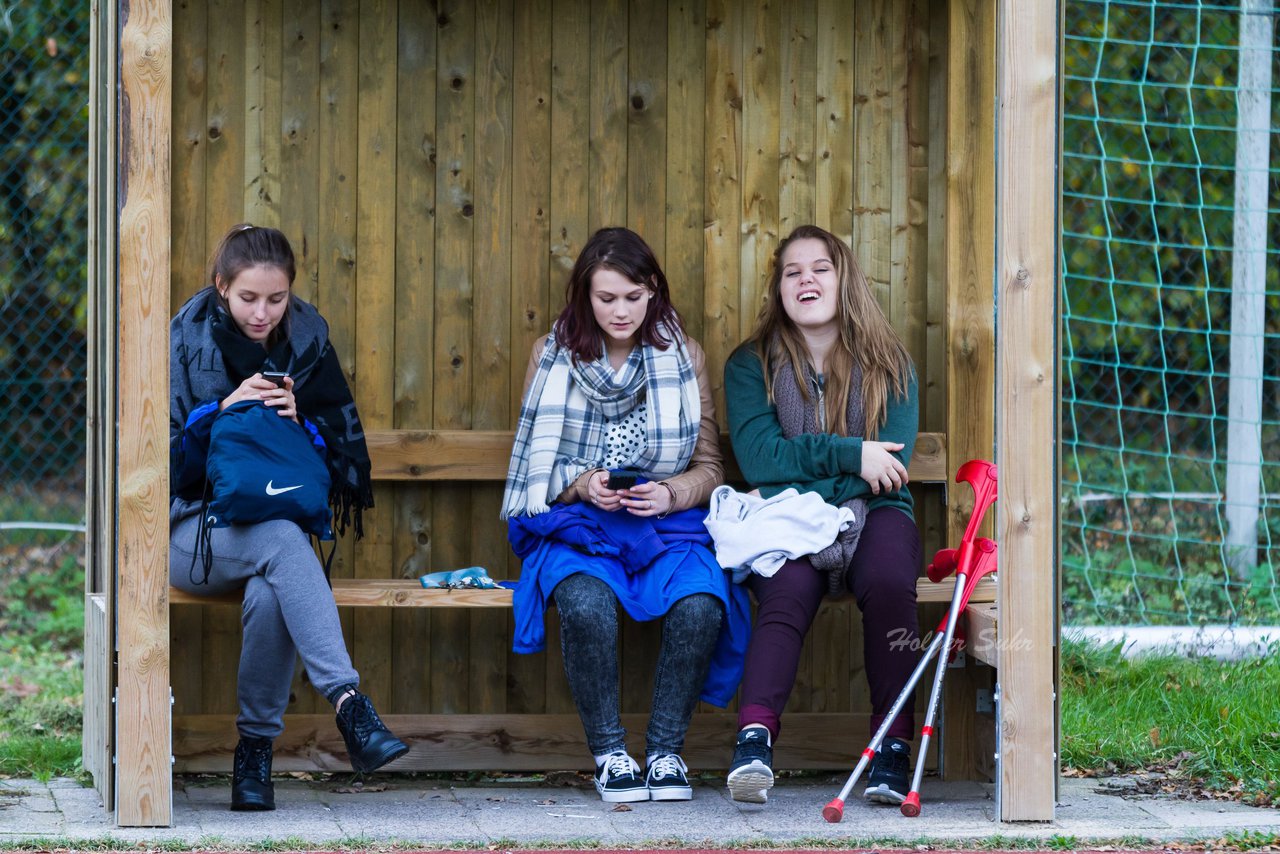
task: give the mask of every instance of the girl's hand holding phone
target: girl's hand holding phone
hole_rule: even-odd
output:
[[[612,513],[622,507],[620,492],[608,488],[609,473],[603,469],[593,474],[588,481],[588,501],[598,508]]]
[[[620,491],[622,506],[633,515],[645,517],[663,516],[671,509],[673,498],[671,490],[660,482],[648,481]]]
[[[283,386],[278,386],[274,380],[264,377],[262,373],[256,373],[241,383],[239,387],[220,403],[220,410],[243,400],[260,400],[267,406],[276,407],[279,415],[290,418],[297,422],[296,402],[293,393],[293,378],[286,376],[282,377]]]

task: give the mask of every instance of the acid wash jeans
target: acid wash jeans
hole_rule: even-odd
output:
[[[625,731],[621,724],[618,655],[618,600],[608,584],[595,577],[580,573],[567,577],[557,585],[553,593],[561,625],[561,645],[567,679],[593,755],[598,756],[625,749]],[[655,675],[650,717],[646,737],[646,755],[679,754],[708,670],[723,618],[723,604],[713,595],[698,593],[678,600],[663,617],[662,637]]]

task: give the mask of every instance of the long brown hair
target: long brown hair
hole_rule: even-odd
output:
[[[210,261],[207,283],[215,287],[215,293],[222,308],[230,314],[230,307],[218,285],[220,280],[227,289],[239,274],[248,269],[259,266],[278,269],[286,275],[291,289],[296,276],[295,256],[287,237],[275,228],[255,226],[249,223],[241,223],[231,227],[218,244]],[[288,311],[286,311],[282,322],[272,329],[266,343],[268,350],[288,335]]]
[[[836,320],[839,328],[838,340],[825,362],[825,421],[831,433],[848,436],[850,426],[846,422],[853,364],[861,366],[865,438],[875,439],[886,418],[888,396],[905,397],[913,368],[909,354],[871,293],[870,287],[851,249],[832,233],[813,225],[802,225],[793,230],[774,251],[765,301],[748,342],[753,342],[763,365],[768,399],[773,400],[774,371],[782,358],[788,360],[806,401],[812,399],[808,383],[803,381],[812,368],[803,336],[785,311],[780,296],[784,254],[791,242],[812,238],[823,243],[837,273],[838,291]]]

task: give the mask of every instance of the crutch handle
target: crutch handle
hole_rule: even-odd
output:
[[[912,791],[907,796],[903,803],[900,806],[901,813],[906,817],[918,817],[920,813],[920,804],[918,792]]]
[[[939,583],[954,572],[958,564],[958,549],[947,548],[937,551],[927,570],[927,575],[932,582]]]
[[[830,801],[823,809],[822,813],[825,820],[830,823],[838,823],[842,820],[844,805],[844,800],[838,797]]]

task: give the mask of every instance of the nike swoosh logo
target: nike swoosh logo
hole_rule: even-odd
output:
[[[266,494],[270,496],[274,496],[301,488],[302,488],[303,484],[281,488],[274,488],[273,484],[270,480],[266,486]]]

